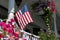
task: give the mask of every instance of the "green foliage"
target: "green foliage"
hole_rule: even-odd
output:
[[[51,9],[45,8],[44,9],[44,14],[42,16],[45,22],[45,24],[47,27],[48,32],[48,36],[50,36],[51,32],[51,24],[50,26],[51,22],[50,23],[51,19],[51,15],[52,15]]]
[[[55,36],[56,35],[52,33],[49,38],[46,32],[39,32],[40,40],[60,40]]]
[[[39,32],[40,40],[47,40],[47,36],[45,32]]]
[[[51,23],[50,25],[51,21],[52,11],[50,9],[46,8],[44,10],[44,15],[43,13],[42,17],[44,20],[47,27],[48,32],[47,33],[45,32],[41,32],[43,31],[39,32],[40,39],[43,40],[60,40],[55,36],[56,35],[52,33],[51,30]]]
[[[8,32],[3,31],[2,35],[3,34],[5,37],[7,33]]]

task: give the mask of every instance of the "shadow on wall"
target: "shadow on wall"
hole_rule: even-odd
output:
[[[0,5],[0,18],[2,19],[6,19],[8,15],[8,9]]]

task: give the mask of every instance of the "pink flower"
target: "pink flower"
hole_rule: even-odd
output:
[[[12,17],[11,22],[15,22],[15,21]]]
[[[4,27],[6,27],[6,23],[5,22],[1,22],[1,26]]]
[[[0,21],[0,25],[1,27],[1,23]]]
[[[3,28],[4,31],[7,31],[7,28]]]
[[[20,35],[15,32],[14,35],[16,38]]]
[[[8,30],[6,29],[7,27],[5,22],[2,22],[0,23],[3,30],[6,31]]]
[[[23,40],[23,38],[19,38],[19,40]]]
[[[4,36],[4,35],[0,33],[0,38],[3,38]]]
[[[9,24],[10,23],[6,24],[7,28],[10,28],[12,26]]]
[[[9,34],[13,34],[14,30],[10,29],[8,31]]]

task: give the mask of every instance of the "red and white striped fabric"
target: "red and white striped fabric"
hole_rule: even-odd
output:
[[[23,8],[15,13],[15,18],[16,16],[19,26],[20,24],[20,28],[22,31],[24,27],[29,23],[33,22],[33,21],[27,9],[27,6],[25,5],[24,4]]]

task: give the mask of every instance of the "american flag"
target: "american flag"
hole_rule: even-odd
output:
[[[19,10],[15,13],[15,17],[16,17],[21,30],[23,30],[24,27],[25,29],[25,26],[29,23],[33,22],[33,21],[29,12],[26,4],[21,8],[23,9]]]

